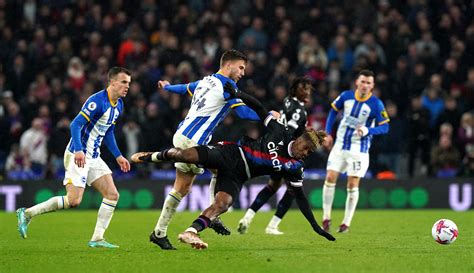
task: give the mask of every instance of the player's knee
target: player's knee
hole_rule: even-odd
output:
[[[329,183],[334,184],[336,184],[337,180],[337,176],[332,174],[328,173],[325,180]]]
[[[183,197],[185,196],[191,191],[192,183],[182,183],[184,184],[175,185],[174,187],[175,191],[176,191]]]
[[[119,195],[118,191],[114,190],[116,191],[112,191],[106,194],[104,197],[105,198],[112,201],[118,201],[120,195]]]
[[[354,187],[358,187],[360,182],[360,177],[354,176],[350,176],[348,177],[347,186],[350,188]]]
[[[78,197],[68,197],[69,207],[70,208],[75,208],[79,206],[82,200],[82,198]]]
[[[230,203],[223,200],[215,200],[215,203],[213,205],[215,208],[219,213],[220,214],[224,213],[229,209],[230,205]]]

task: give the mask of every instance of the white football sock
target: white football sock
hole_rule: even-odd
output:
[[[194,227],[190,227],[186,229],[185,232],[191,232],[197,234],[198,233],[196,229]]]
[[[335,188],[336,184],[325,181],[324,183],[322,195],[323,199],[323,220],[330,219],[331,219],[331,214],[332,208],[335,192]]]
[[[345,210],[345,215],[344,219],[342,223],[348,226],[350,226],[358,201],[359,197],[359,189],[360,188],[356,187],[351,189],[347,188],[347,194]]]
[[[183,197],[182,198],[181,194],[174,189],[172,189],[166,198],[164,202],[163,208],[155,228],[154,230],[157,237],[161,238],[166,236],[168,226],[180,203]]]
[[[249,224],[252,221],[255,215],[255,211],[251,210],[253,209],[248,209],[245,214],[243,218],[245,218]]]
[[[69,203],[67,197],[68,196],[55,196],[26,210],[25,212],[28,217],[32,217],[46,213],[62,209],[68,209],[69,207]]]
[[[267,226],[268,228],[272,228],[274,229],[278,228],[279,223],[281,222],[281,218],[278,217],[274,215],[271,220]]]
[[[111,220],[116,206],[118,201],[109,200],[104,198],[103,199],[101,205],[98,211],[98,215],[96,224],[94,232],[91,241],[99,241],[104,239],[103,235],[109,224]]]
[[[213,172],[212,177],[209,186],[209,195],[210,199],[209,203],[210,205],[214,203],[215,197],[214,192],[215,194],[215,187],[217,178],[217,174],[214,174]]]

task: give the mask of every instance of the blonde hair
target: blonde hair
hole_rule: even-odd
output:
[[[321,130],[314,130],[316,129],[310,127],[306,127],[305,131],[302,136],[313,145],[314,149],[312,150],[315,150],[319,148],[324,144],[326,136],[327,136],[326,132]]]

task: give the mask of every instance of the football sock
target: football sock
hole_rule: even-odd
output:
[[[180,193],[173,188],[169,193],[164,202],[161,214],[154,230],[157,237],[161,238],[166,236],[168,226],[172,218],[175,213],[178,206],[183,198]]]
[[[286,191],[284,195],[277,205],[277,209],[275,215],[276,216],[281,219],[281,217],[282,219],[291,206],[294,199],[294,195],[292,192],[288,191]]]
[[[334,200],[335,188],[336,184],[325,181],[324,183],[322,196],[323,194],[323,219],[331,219],[331,213],[333,201]]]
[[[68,209],[69,207],[69,203],[67,197],[68,196],[55,196],[26,210],[25,212],[28,217],[32,217],[46,213],[62,209]]]
[[[217,176],[218,175],[213,173],[212,176],[209,186],[209,195],[210,199],[209,203],[210,205],[214,203],[215,195],[215,188]]]
[[[193,228],[197,231],[194,233],[197,233],[203,230],[209,226],[210,220],[210,219],[203,215],[200,215],[192,224],[190,228]],[[193,231],[191,230],[185,230],[188,231]]]
[[[360,188],[356,187],[351,189],[347,188],[347,195],[345,209],[345,218],[344,216],[343,224],[350,226],[357,204],[359,197],[359,189]]]
[[[104,198],[103,198],[102,202],[98,211],[98,215],[96,224],[94,232],[91,241],[99,241],[104,239],[103,235],[109,224],[111,220],[116,206],[118,201],[111,200]]]
[[[245,219],[250,223],[255,215],[255,211],[253,211],[253,210],[249,208],[246,212],[244,216]]]
[[[274,188],[267,184],[259,193],[253,203],[251,204],[250,209],[251,209],[255,212],[257,212],[276,192]]]
[[[151,160],[154,162],[169,161],[170,159],[168,158],[167,153],[169,149],[167,149],[162,151],[156,152],[154,152],[151,156]]]
[[[281,222],[281,218],[278,217],[274,215],[269,223],[267,227],[272,228],[277,228],[280,222]]]

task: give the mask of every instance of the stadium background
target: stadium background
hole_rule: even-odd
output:
[[[336,1],[221,1],[131,1],[113,0],[105,2],[85,0],[26,1],[0,1],[0,99],[0,208],[7,209],[9,186],[19,185],[23,191],[16,196],[26,206],[59,191],[63,173],[62,156],[69,137],[69,124],[87,97],[105,87],[107,70],[114,65],[124,66],[133,72],[131,88],[125,102],[125,113],[117,125],[116,134],[122,152],[127,156],[139,150],[157,150],[171,146],[172,135],[179,122],[185,115],[190,101],[188,97],[156,90],[156,84],[159,79],[180,83],[198,80],[203,76],[217,71],[220,54],[226,49],[235,48],[246,53],[250,59],[245,76],[238,84],[240,88],[255,95],[270,108],[279,109],[293,77],[304,75],[314,80],[314,92],[307,108],[310,125],[318,129],[324,128],[330,102],[342,91],[351,87],[355,74],[362,68],[373,69],[376,74],[375,94],[383,100],[391,118],[389,134],[375,138],[371,151],[371,164],[368,178],[379,179],[366,183],[386,193],[381,198],[388,208],[391,189],[400,188],[408,194],[420,181],[430,189],[444,188],[451,182],[469,186],[471,196],[474,165],[474,73],[473,62],[474,40],[473,1]],[[168,175],[173,165],[132,166],[133,172],[126,174],[113,170],[119,188],[128,189],[136,180],[156,198],[156,205],[162,201],[161,193],[172,178]],[[243,134],[258,136],[263,129],[257,124],[240,120],[231,115],[220,126],[213,140],[235,140]],[[306,161],[310,172],[318,174],[308,187],[320,188],[328,151],[320,151]],[[25,131],[41,135],[43,140],[33,144],[25,135]],[[116,168],[116,163],[104,148],[103,155],[111,168]],[[41,189],[51,189],[42,198]],[[381,179],[396,180],[376,184]]]

